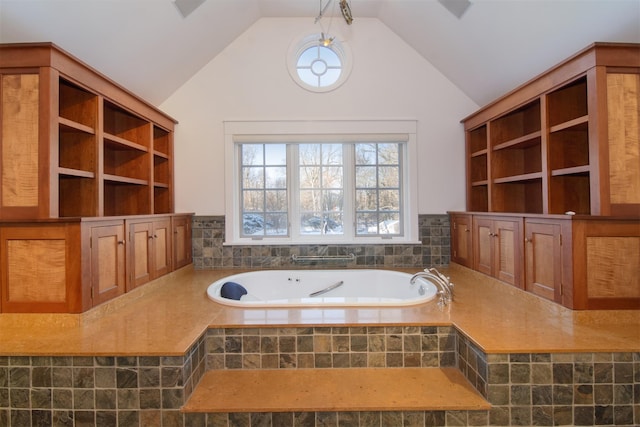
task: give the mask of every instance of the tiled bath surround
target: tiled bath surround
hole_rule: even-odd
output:
[[[419,268],[445,266],[450,263],[450,235],[448,215],[419,215],[419,237],[421,244],[410,245],[400,244],[376,245],[294,245],[222,246],[225,239],[225,216],[197,216],[193,218],[192,232],[193,261],[195,269],[234,268],[301,268],[300,264],[291,263],[291,255],[346,255],[353,253],[356,257],[354,261],[334,263],[303,264],[305,268],[313,267],[317,268],[408,267]]]
[[[43,426],[195,427],[224,426],[242,427],[263,426],[350,426],[373,427],[420,426],[640,425],[640,353],[593,353],[485,354],[453,326],[334,326],[330,327],[244,328],[209,329],[184,356],[120,357],[0,357],[0,426],[16,427]],[[178,412],[206,369],[295,369],[345,367],[358,368],[367,366],[397,368],[413,366],[432,367],[457,366],[493,407],[490,411],[466,411],[247,413],[185,414]]]

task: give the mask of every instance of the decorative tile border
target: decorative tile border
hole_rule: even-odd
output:
[[[225,216],[197,216],[193,218],[192,232],[193,261],[195,269],[236,268],[301,268],[291,262],[290,255],[346,255],[352,253],[356,256],[354,261],[328,264],[305,264],[305,268],[346,268],[379,267],[395,268],[402,267],[434,267],[450,265],[450,232],[448,215],[419,215],[419,237],[422,244],[410,245],[397,244],[381,245],[298,245],[222,246],[225,239]]]

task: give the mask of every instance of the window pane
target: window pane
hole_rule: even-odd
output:
[[[343,167],[322,167],[323,172],[322,183],[324,188],[343,188]]]
[[[393,210],[398,211],[400,208],[400,194],[398,190],[380,190],[379,195],[379,200],[380,210]]]
[[[243,235],[260,235],[264,234],[265,226],[264,216],[257,214],[243,214]]]
[[[286,166],[286,144],[265,144],[265,164],[273,166],[279,165]]]
[[[341,73],[341,69],[334,69],[330,68],[325,71],[325,73],[320,76],[319,82],[319,86],[322,87],[330,86],[331,85],[338,81]]]
[[[321,164],[320,148],[320,144],[299,144],[299,157],[301,165],[317,165]]]
[[[380,234],[400,234],[401,231],[400,226],[399,213],[392,213],[390,214],[384,214],[380,215],[380,222],[378,225],[378,229]]]
[[[327,47],[321,46],[318,52],[319,58],[326,62],[328,66],[333,67],[340,67],[341,63],[340,59],[334,51]]]
[[[304,189],[309,188],[316,188],[320,187],[320,179],[321,167],[300,167],[300,187]]]
[[[329,190],[323,192],[323,210],[326,212],[341,212],[343,204],[343,191]]]
[[[377,211],[377,190],[356,190],[356,211]]]
[[[265,175],[266,181],[264,187],[267,188],[286,188],[286,167],[265,167]]]
[[[265,192],[265,207],[266,212],[275,212],[277,211],[286,212],[287,208],[287,201],[286,190],[269,190]]]
[[[356,188],[376,188],[376,167],[364,166],[356,166]]]
[[[378,164],[398,164],[399,154],[399,144],[386,144],[378,144]]]
[[[356,145],[356,165],[371,165],[376,164],[376,149],[375,144],[367,144],[361,143]]]
[[[264,186],[263,177],[263,173],[264,169],[261,167],[243,167],[243,188],[247,189],[252,188],[261,188]]]
[[[323,144],[319,146],[322,153],[322,165],[343,165],[343,148],[342,144]]]
[[[266,215],[267,221],[266,220],[265,234],[270,235],[286,235],[288,231],[288,219],[286,213],[272,213]]]
[[[379,169],[379,186],[383,188],[390,188],[388,187],[399,188],[399,167],[395,166],[380,166]]]
[[[316,211],[321,211],[321,190],[301,190],[300,193],[300,205],[301,211],[311,212]]]
[[[316,87],[320,87],[320,82],[319,77],[314,74],[311,70],[312,69],[307,69],[299,68],[297,71],[300,78],[304,83],[310,86]]]
[[[263,165],[263,144],[244,144],[242,147],[242,165]]]
[[[319,55],[317,46],[309,48],[305,50],[299,55],[297,63],[298,68],[305,67],[310,67],[313,61],[317,59]]]
[[[377,214],[373,213],[358,213],[356,217],[356,221],[357,233],[362,235],[371,234],[378,234],[377,223]]]
[[[247,190],[243,192],[243,212],[262,212],[264,209],[264,195],[263,191],[259,190]]]

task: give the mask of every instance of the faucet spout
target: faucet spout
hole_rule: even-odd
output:
[[[414,274],[410,280],[411,285],[415,284],[419,278],[427,280],[436,285],[439,289],[440,301],[437,303],[442,306],[448,305],[453,299],[453,284],[449,280],[449,279],[434,268],[431,268]]]

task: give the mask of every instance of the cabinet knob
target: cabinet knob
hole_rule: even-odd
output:
[[[532,239],[526,238],[524,239],[525,243],[532,243]]]
[[[470,232],[470,229],[466,228],[465,231],[466,232]]]
[[[120,245],[125,245],[125,241],[124,240],[120,240],[116,242]]]

